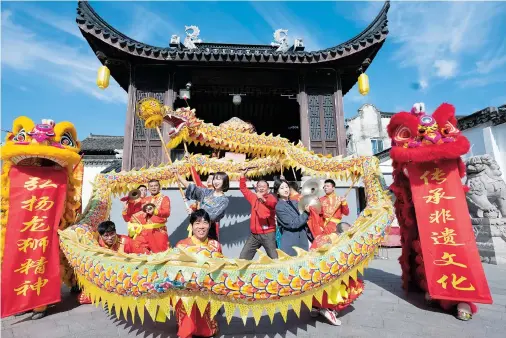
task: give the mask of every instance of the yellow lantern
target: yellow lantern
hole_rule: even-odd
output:
[[[368,76],[364,73],[362,73],[358,78],[358,85],[359,93],[362,95],[368,95],[370,89]]]
[[[105,89],[109,86],[110,72],[110,71],[107,66],[103,65],[98,69],[97,80],[96,82],[98,87],[101,89]]]

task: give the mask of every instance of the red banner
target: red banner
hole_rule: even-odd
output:
[[[427,281],[430,296],[435,299],[462,301],[491,304],[492,300],[478,251],[458,168],[458,160],[448,160],[435,163],[408,164],[409,179],[411,184],[412,197],[415,207]]]
[[[60,265],[59,258],[59,247],[57,231],[62,214],[66,195],[67,175],[66,171],[48,167],[20,167],[12,166],[9,175],[9,209],[1,277],[1,318],[60,301],[61,297]]]

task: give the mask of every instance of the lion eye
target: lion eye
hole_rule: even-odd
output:
[[[426,130],[421,128],[418,130],[420,134],[424,134]]]
[[[75,145],[75,144],[70,134],[66,133],[61,137],[60,144],[64,146],[74,147]]]
[[[16,135],[13,139],[13,141],[20,142],[22,142],[26,141],[26,134],[27,134],[25,130],[23,129],[21,129]]]

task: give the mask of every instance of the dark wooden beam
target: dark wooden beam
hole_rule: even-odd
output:
[[[337,82],[336,86],[336,90],[334,93],[334,97],[335,103],[334,101],[336,116],[337,138],[337,142],[338,154],[345,156],[347,155],[346,150],[346,136],[345,123],[343,102],[342,85],[341,78],[339,74],[337,74],[336,77]]]
[[[300,124],[300,128],[301,140],[305,147],[309,149],[311,145],[310,138],[309,122],[308,111],[308,100],[306,90],[305,79],[305,75],[303,72],[299,77],[299,92],[297,96],[297,100],[299,104]]]
[[[174,74],[170,74],[168,78],[167,89],[164,95],[164,105],[174,109],[174,102],[176,98],[176,94],[174,90]],[[168,125],[165,123],[163,123],[162,128],[163,142],[162,147],[169,142],[168,129]],[[167,163],[170,161],[167,156],[164,150],[162,149],[162,163]],[[170,148],[168,151],[170,157]]]
[[[132,167],[132,152],[133,148],[134,128],[134,124],[136,101],[136,90],[134,79],[135,77],[133,73],[136,70],[130,66],[130,81],[128,89],[128,101],[127,105],[126,118],[124,138],[123,153],[122,162],[122,170],[129,171]]]

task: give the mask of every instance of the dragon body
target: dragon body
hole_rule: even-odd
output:
[[[68,176],[65,206],[63,212],[60,216],[59,229],[63,230],[74,223],[81,204],[82,166],[79,153],[80,149],[80,143],[77,139],[77,133],[73,124],[69,122],[55,123],[51,120],[44,120],[39,124],[34,123],[30,118],[22,116],[14,120],[11,131],[7,133],[5,145],[1,149],[1,157],[3,162],[1,179],[2,189],[1,213],[2,213],[1,247],[4,248],[6,230],[9,216],[9,188],[10,184],[9,175],[11,168],[15,166],[53,167],[66,171]],[[73,270],[68,264],[62,252],[60,257],[61,265],[61,276],[64,283],[70,286],[74,284]],[[3,248],[1,254],[3,259]]]
[[[101,302],[118,315],[131,313],[133,319],[137,312],[143,320],[145,309],[155,320],[168,317],[173,305],[181,299],[188,311],[195,303],[202,312],[210,304],[212,316],[223,306],[229,321],[237,308],[244,321],[251,310],[257,323],[265,310],[271,319],[278,310],[285,320],[289,306],[299,315],[302,302],[310,307],[314,297],[320,301],[324,291],[337,292],[346,297],[346,291],[340,284],[356,278],[372,258],[394,216],[392,203],[379,169],[379,162],[375,157],[329,158],[313,154],[300,145],[294,145],[283,138],[256,134],[249,131],[238,131],[205,123],[195,118],[195,110],[182,109],[164,116],[169,126],[173,145],[184,140],[208,145],[214,148],[251,154],[256,157],[244,164],[195,154],[173,164],[125,172],[97,175],[91,200],[77,224],[59,233],[60,243],[86,294],[95,303]],[[331,245],[309,252],[299,249],[297,257],[290,257],[280,250],[278,259],[273,260],[263,254],[253,261],[228,258],[199,249],[170,249],[165,252],[147,255],[117,253],[101,247],[97,243],[95,230],[98,223],[109,218],[112,196],[124,193],[152,179],[158,179],[165,188],[175,183],[174,170],[188,177],[192,166],[202,173],[225,171],[234,179],[245,167],[254,168],[247,175],[258,176],[278,171],[281,165],[297,167],[307,174],[339,178],[362,177],[366,193],[367,207],[359,216],[353,228],[339,238],[335,237]]]

